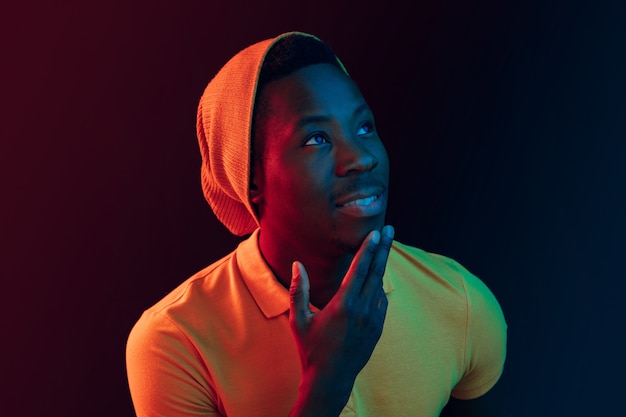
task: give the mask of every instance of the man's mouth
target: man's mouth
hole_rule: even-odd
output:
[[[379,195],[374,195],[367,197],[363,198],[354,200],[344,204],[340,205],[340,207],[359,206],[366,206],[370,204],[379,198]]]
[[[362,218],[380,215],[384,212],[386,204],[385,205],[384,190],[373,190],[369,191],[357,193],[344,199],[345,202],[339,202],[336,207],[342,213],[351,217]]]

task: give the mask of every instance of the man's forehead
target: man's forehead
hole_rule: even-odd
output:
[[[322,64],[314,66],[307,67],[293,73],[288,76],[268,84],[264,90],[268,104],[273,108],[275,117],[280,114],[292,120],[296,118],[298,124],[317,122],[322,122],[329,118],[340,115],[349,115],[360,112],[369,111],[368,105],[353,81],[337,68],[327,64]]]
[[[296,128],[303,128],[311,124],[316,124],[327,123],[331,121],[336,118],[337,114],[325,113],[313,114],[315,113],[307,115],[301,115],[298,120],[296,124]],[[360,115],[364,113],[372,113],[367,103],[363,102],[357,106],[350,112],[350,108],[342,107],[352,116],[356,116]]]

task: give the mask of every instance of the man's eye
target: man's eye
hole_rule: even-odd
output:
[[[360,127],[357,133],[359,136],[368,134],[373,132],[374,131],[374,127],[373,123],[369,122],[364,122]]]
[[[314,146],[321,145],[329,142],[325,135],[320,134],[316,134],[312,136],[303,144],[306,146]]]

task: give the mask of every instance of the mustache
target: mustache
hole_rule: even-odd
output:
[[[373,175],[362,174],[355,176],[349,180],[341,182],[336,189],[331,192],[330,197],[330,201],[335,201],[355,193],[362,191],[366,191],[370,192],[375,190],[376,194],[381,194],[387,191],[388,187],[388,183],[383,179]]]

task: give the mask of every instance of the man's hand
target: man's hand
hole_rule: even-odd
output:
[[[385,226],[381,232],[376,230],[369,233],[356,254],[339,289],[323,310],[315,313],[309,309],[309,281],[304,265],[294,261],[292,268],[290,323],[293,335],[300,354],[303,374],[297,402],[291,415],[306,415],[310,410],[312,415],[338,415],[347,402],[357,375],[368,361],[381,335],[387,308],[387,299],[381,284],[394,234],[393,226]]]

